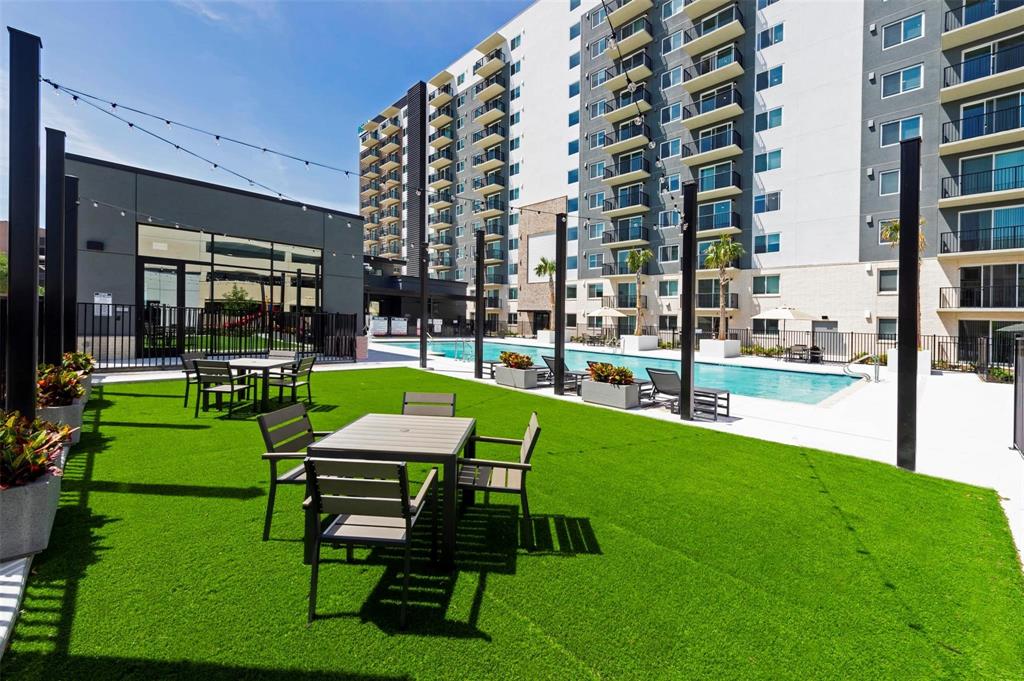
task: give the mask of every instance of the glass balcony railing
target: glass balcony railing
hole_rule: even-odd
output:
[[[733,63],[736,63],[742,66],[742,55],[734,45],[730,47],[716,52],[703,58],[693,65],[685,69],[682,76],[684,82],[686,82],[711,73],[717,70],[725,67]]]
[[[1002,285],[988,286],[974,285],[972,286],[950,287],[940,288],[940,309],[959,308],[973,308],[977,309],[996,308],[1024,308],[1024,286],[1014,285]]]
[[[735,21],[742,21],[743,17],[737,5],[732,5],[717,13],[703,19],[695,23],[693,27],[684,32],[683,39],[684,45],[701,37],[708,35],[721,28]]]
[[[946,12],[944,18],[944,32],[955,30],[984,20],[1019,7],[1024,6],[1024,0],[973,0]]]
[[[650,162],[642,156],[633,156],[633,157],[617,160],[611,166],[607,166],[604,171],[604,179],[610,180],[616,177],[636,172],[643,171],[650,174]]]
[[[944,69],[943,87],[950,87],[1018,68],[1024,67],[1024,44],[973,57]]]
[[[725,130],[718,133],[701,137],[690,144],[684,145],[682,149],[682,157],[685,158],[721,149],[730,146],[741,146],[741,136],[736,130]]]
[[[602,235],[602,244],[606,245],[640,240],[645,241],[650,241],[650,232],[647,227],[636,225],[621,227],[615,227],[604,231]]]

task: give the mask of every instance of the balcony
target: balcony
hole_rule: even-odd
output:
[[[381,171],[388,172],[399,168],[401,164],[401,155],[397,153],[392,153],[385,157],[380,164]]]
[[[486,309],[491,310],[501,310],[501,300],[499,296],[495,296],[487,295],[484,299]]]
[[[639,17],[618,29],[614,33],[614,48],[616,52],[615,58],[621,59],[625,55],[629,55],[639,49],[652,42],[654,30],[650,21],[645,17]]]
[[[703,98],[683,108],[682,117],[684,126],[690,130],[701,128],[739,116],[743,113],[741,93],[734,86],[712,96]]]
[[[361,185],[360,198],[366,199],[376,194],[380,189],[380,183],[376,180],[372,180]]]
[[[940,101],[944,103],[1024,84],[1024,45],[1018,45],[987,54],[978,56],[945,68],[943,74],[943,86],[940,92]]]
[[[705,15],[713,10],[730,1],[731,0],[684,0],[684,12],[691,20],[695,20]]]
[[[695,166],[702,165],[741,154],[741,135],[731,128],[714,134],[701,137],[689,144],[683,145],[682,150],[683,162],[689,166]]]
[[[606,229],[602,234],[602,245],[612,248],[621,248],[635,246],[645,245],[649,243],[650,232],[648,228],[641,225],[631,225],[621,227],[617,226],[610,229]]]
[[[946,50],[991,37],[1003,32],[1018,28],[1024,24],[1024,3],[1020,0],[974,0],[946,12],[944,16],[944,28],[941,40],[941,49]]]
[[[942,142],[939,148],[940,154],[956,154],[1009,144],[1024,143],[1024,107],[1016,106],[945,123],[942,128]]]
[[[723,10],[696,22],[692,28],[684,32],[683,39],[684,50],[692,57],[699,55],[722,44],[736,39],[744,34],[743,18],[737,5],[733,5]]]
[[[439,149],[451,144],[453,140],[450,126],[446,126],[429,135],[428,142],[432,148]]]
[[[507,284],[507,279],[506,275],[500,273],[486,272],[484,276],[484,288],[495,288]]]
[[[428,103],[435,108],[442,106],[452,100],[454,96],[454,89],[450,82],[442,85],[434,90],[429,96]]]
[[[375,199],[367,202],[360,208],[360,212],[364,214],[375,211],[379,209],[379,202]]]
[[[724,212],[707,215],[699,215],[697,221],[697,238],[704,238],[735,234],[741,232],[740,223],[740,215],[736,212]]]
[[[428,123],[435,129],[443,127],[452,121],[452,106],[444,106],[431,113],[428,118]]]
[[[367,150],[360,153],[360,166],[362,167],[375,161],[379,160],[379,155],[376,149],[372,148]]]
[[[400,149],[400,143],[401,139],[399,135],[393,135],[383,140],[379,150],[381,154],[390,154]]]
[[[1014,256],[1024,255],[1024,225],[1014,225],[957,232],[947,232],[940,235],[940,245],[938,257],[942,259],[990,259],[994,254],[1005,258],[1009,250]]]
[[[373,228],[379,225],[379,216],[375,213],[366,218],[364,224],[364,228]]]
[[[610,167],[605,167],[603,180],[612,186],[642,181],[650,177],[650,161],[639,155],[628,158],[622,158],[615,161]]]
[[[946,208],[974,204],[983,204],[1009,200],[1024,200],[1024,165],[946,177],[942,179],[939,207]]]
[[[474,216],[481,218],[495,217],[504,214],[507,209],[506,202],[495,195],[483,200],[473,202],[473,212]]]
[[[499,240],[503,238],[506,232],[505,224],[500,220],[492,220],[487,221],[484,226],[484,237],[485,241],[490,241]]]
[[[490,173],[484,176],[474,178],[472,182],[472,189],[482,194],[487,195],[502,190],[506,185],[506,181],[504,176],[498,173]]]
[[[373,229],[366,231],[364,235],[364,248],[371,245],[376,244],[378,238],[377,234],[377,230]]]
[[[443,191],[439,192],[428,194],[428,206],[432,209],[438,210],[449,207],[451,206],[453,197],[451,191]]]
[[[487,172],[503,166],[506,161],[506,155],[501,149],[491,149],[490,150],[474,156],[472,160],[472,169],[482,172]]]
[[[374,178],[379,177],[380,173],[380,169],[379,165],[375,163],[368,166],[362,171],[363,176],[370,179]]]
[[[1015,285],[993,286],[976,286],[946,287],[940,288],[939,309],[951,311],[974,310],[981,310],[1024,311],[1024,286]]]
[[[730,46],[705,57],[683,71],[683,86],[686,91],[693,94],[715,86],[726,81],[740,77],[744,71],[741,52],[734,46]]]
[[[379,255],[387,258],[398,259],[402,257],[401,241],[395,241],[384,247],[381,247]]]
[[[474,133],[471,138],[473,145],[478,147],[487,148],[499,143],[505,139],[507,135],[507,130],[505,126],[500,124],[494,124]]]
[[[379,220],[382,225],[388,225],[396,223],[400,221],[402,217],[402,212],[399,206],[396,205],[388,209],[382,210],[379,215],[380,215]],[[400,236],[400,231],[396,234]]]
[[[393,135],[401,130],[401,122],[399,116],[395,115],[385,120],[381,125],[380,132],[384,135]]]
[[[717,292],[711,293],[696,293],[695,307],[699,310],[719,310],[723,297]],[[725,308],[728,310],[735,310],[739,308],[739,297],[737,293],[726,293],[724,296]]]
[[[400,203],[401,199],[401,192],[396,188],[385,193],[380,196],[380,205],[382,209]]]
[[[700,202],[723,198],[741,193],[741,179],[739,173],[733,170],[727,170],[712,174],[700,176],[698,180],[698,194],[697,198]]]
[[[602,296],[602,303],[603,307],[622,309],[635,309],[638,305],[643,308],[647,308],[647,295],[642,295],[638,296],[634,293],[626,294],[621,293],[611,296]]]
[[[474,109],[473,115],[473,122],[482,125],[488,125],[503,118],[508,109],[502,100],[492,100]]]
[[[365,149],[375,147],[380,141],[380,135],[375,131],[363,133],[360,138],[361,146]]]
[[[506,254],[496,243],[494,247],[487,247],[484,251],[484,260],[485,264],[497,264],[504,261]]]
[[[402,229],[400,225],[396,224],[391,224],[381,230],[381,239],[387,241],[402,237]]]
[[[605,71],[606,79],[601,85],[611,91],[617,91],[627,86],[629,82],[639,83],[653,74],[653,62],[645,50],[633,54]]]
[[[474,85],[473,90],[474,97],[481,102],[485,102],[499,95],[506,90],[506,79],[500,74],[496,74],[485,79]]]
[[[611,0],[605,4],[607,11],[607,19],[610,26],[615,27],[622,26],[627,22],[647,12],[653,5],[653,0]]]
[[[452,268],[454,260],[448,252],[442,253],[432,253],[429,257],[429,267],[436,270]]]
[[[614,132],[606,133],[604,151],[612,155],[618,154],[647,146],[651,138],[651,130],[647,124],[637,124],[633,121],[621,126]]]
[[[626,263],[606,263],[601,265],[601,276],[607,278],[635,278],[637,272],[630,269]],[[646,263],[640,270],[640,275],[649,275],[648,266]]]
[[[443,210],[439,212],[428,216],[428,224],[431,229],[444,229],[452,226],[453,222],[452,214],[450,210]]]
[[[603,212],[606,217],[611,218],[623,217],[647,212],[650,208],[650,199],[646,192],[636,188],[619,190],[614,198],[605,200],[603,204]],[[610,232],[605,232],[605,239]]]
[[[482,78],[486,78],[496,73],[502,69],[505,63],[505,56],[502,50],[498,49],[494,49],[486,54],[476,62],[473,67],[473,74]]]
[[[450,186],[453,180],[453,176],[451,168],[446,168],[428,175],[428,185],[431,189],[438,190]]]
[[[451,148],[447,147],[430,154],[428,158],[428,164],[433,170],[438,170],[451,164],[453,160],[453,153]]]
[[[621,92],[617,100],[607,101],[604,117],[609,123],[617,123],[631,117],[641,116],[652,108],[651,95],[645,87],[641,87],[631,94],[628,90]]]
[[[391,171],[385,176],[382,179],[382,187],[386,190],[396,187],[401,184],[401,171],[396,169]]]
[[[430,236],[428,242],[428,246],[433,249],[446,249],[451,247],[454,241],[452,236],[448,232],[443,234],[438,234]]]

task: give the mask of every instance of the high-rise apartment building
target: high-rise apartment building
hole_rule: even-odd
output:
[[[485,230],[488,320],[539,328],[549,312],[543,301],[519,304],[520,290],[545,281],[533,274],[529,243],[543,244],[534,226],[520,239],[518,205],[564,206],[570,215],[568,325],[610,323],[584,314],[603,305],[621,309],[620,330],[633,329],[639,293],[644,326],[673,330],[678,313],[681,186],[697,182],[699,250],[726,235],[744,247],[722,292],[717,272],[703,267],[698,273],[698,323],[705,330],[716,328],[723,298],[731,326],[772,333],[775,321],[753,319],[759,311],[790,305],[815,316],[814,329],[895,334],[897,268],[895,251],[884,237],[898,213],[900,139],[923,138],[921,199],[925,241],[922,269],[922,331],[927,334],[974,336],[994,334],[1001,325],[1024,317],[1024,1],[846,0],[669,0],[539,1],[367,123],[361,134],[363,170],[377,174],[361,188],[369,252],[417,260],[422,235],[410,235],[409,207],[423,195],[426,200],[431,276],[473,282],[473,232]],[[639,291],[626,259],[637,247],[652,251]]]

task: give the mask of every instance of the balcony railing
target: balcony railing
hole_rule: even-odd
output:
[[[1019,45],[1002,50],[970,58],[960,63],[944,68],[943,87],[950,87],[1014,69],[1024,67],[1024,45]]]
[[[737,88],[733,87],[711,97],[700,100],[683,108],[682,115],[682,119],[684,120],[720,109],[730,105],[735,104],[742,107],[742,97]]]
[[[500,296],[484,296],[485,307],[490,308],[501,308],[500,300]]]
[[[505,274],[497,273],[485,273],[484,278],[484,283],[487,284],[499,284],[497,285],[505,284],[507,279]]]
[[[488,220],[484,226],[484,231],[486,235],[497,235],[504,236],[506,231],[504,222],[497,220]]]
[[[644,31],[653,37],[654,31],[651,22],[645,17],[640,17],[614,31],[615,42],[621,43],[630,37]]]
[[[1024,6],[1024,0],[974,0],[946,12],[944,19],[944,32],[951,31],[992,17],[1019,7]]]
[[[472,182],[472,189],[477,190],[493,184],[504,186],[506,185],[505,178],[502,174],[492,173],[487,175],[474,178]]]
[[[719,308],[723,299],[719,293],[696,293],[696,307],[708,309],[711,308]],[[739,297],[737,293],[726,293],[724,297],[725,307],[729,309],[737,309],[739,306]]]
[[[494,99],[476,108],[473,113],[473,118],[476,118],[489,111],[497,109],[504,113],[507,112],[507,108],[504,102],[499,99]]]
[[[451,130],[450,125],[442,128],[431,134],[428,138],[428,142],[432,142],[437,140],[443,137],[451,138]]]
[[[947,198],[1024,188],[1024,165],[979,172],[950,176],[942,179],[942,198]]]
[[[381,202],[388,199],[401,199],[401,192],[397,189],[393,189],[379,196]]]
[[[605,212],[636,206],[641,206],[650,207],[650,200],[648,194],[641,190],[636,189],[623,192],[618,192],[615,197],[604,201],[603,208]],[[605,231],[603,239],[607,239],[609,232]]]
[[[651,128],[646,124],[638,124],[631,122],[605,135],[605,145],[606,147],[616,143],[625,141],[639,136],[643,136],[649,139],[651,138]]]
[[[453,222],[451,211],[445,210],[428,216],[428,225],[448,224],[452,224]]]
[[[441,202],[446,202],[450,203],[452,200],[452,193],[449,191],[442,191],[440,192],[432,193],[428,194],[428,204],[440,203]]]
[[[635,275],[637,272],[629,268],[628,264],[624,263],[606,263],[601,265],[602,276]],[[640,269],[640,274],[644,275],[648,275],[648,265],[644,264]]]
[[[443,234],[439,235],[434,235],[429,238],[429,245],[453,245],[453,237],[449,234]]]
[[[382,235],[393,236],[402,236],[402,229],[400,225],[395,224],[382,228],[381,233]]]
[[[450,254],[446,252],[442,254],[431,254],[429,258],[429,264],[433,266],[452,266],[453,260]]]
[[[452,151],[450,147],[446,147],[429,155],[428,159],[428,163],[432,163],[438,160],[443,159],[453,160],[453,155]]]
[[[940,237],[940,253],[947,254],[1014,249],[1024,249],[1024,225],[1016,225],[955,232],[945,232]]]
[[[388,182],[392,181],[397,182],[401,182],[401,173],[399,169],[394,169],[383,176],[383,181]]]
[[[473,204],[473,212],[476,213],[482,212],[486,210],[506,210],[506,202],[497,197],[492,197],[484,200],[474,201]]]
[[[684,82],[686,82],[713,72],[730,64],[737,63],[742,66],[742,56],[737,48],[734,46],[725,50],[720,50],[713,54],[703,58],[692,66],[684,69],[682,77]]]
[[[736,130],[726,130],[712,135],[701,137],[690,144],[684,145],[682,149],[682,157],[684,158],[724,148],[732,145],[741,146],[741,136]]]
[[[699,177],[698,184],[698,192],[710,191],[730,187],[741,187],[740,176],[738,172],[731,170],[727,170],[710,175]]]
[[[494,124],[486,127],[476,132],[472,136],[472,142],[475,143],[491,135],[496,134],[506,138],[507,134],[507,130],[504,125]]]
[[[645,50],[634,53],[614,66],[605,70],[604,75],[604,82],[642,66],[646,66],[650,71],[654,70],[653,62]]]
[[[942,129],[942,142],[947,143],[970,139],[1017,129],[1024,127],[1024,107],[1015,106],[944,123]]]
[[[447,83],[439,87],[432,92],[428,101],[432,101],[436,98],[440,96],[446,95],[450,97],[454,96],[453,88],[451,84]]]
[[[495,49],[485,55],[474,63],[473,72],[475,73],[486,63],[494,59],[499,59],[504,61],[504,54],[501,49]]]
[[[486,248],[484,251],[484,259],[495,259],[504,260],[505,256],[505,252],[500,248]]]
[[[697,227],[698,231],[705,230],[719,229],[731,227],[738,227],[740,218],[738,212],[724,212],[707,215],[698,216],[697,221]]]
[[[642,295],[638,296],[634,293],[625,294],[622,293],[611,296],[606,296],[602,297],[602,304],[604,307],[617,308],[634,308],[638,306],[638,297],[640,307],[647,308],[647,295]]]
[[[602,244],[607,245],[623,242],[634,241],[638,240],[649,241],[650,239],[649,228],[642,226],[631,225],[624,227],[615,227],[610,229],[606,229],[602,234]]]
[[[974,308],[978,309],[999,308],[1024,308],[1024,286],[1005,285],[1003,286],[976,286],[944,287],[939,290],[940,296],[939,309],[959,308]]]
[[[686,44],[711,33],[721,28],[734,21],[738,21],[742,22],[743,17],[736,5],[732,5],[717,13],[698,22],[690,29],[684,32],[683,39],[683,43]]]
[[[433,183],[441,180],[445,180],[452,181],[453,178],[452,173],[450,168],[446,168],[442,170],[434,173],[431,173],[428,177],[428,183]]]
[[[473,157],[472,165],[479,165],[487,161],[496,160],[503,162],[506,160],[506,155],[501,149],[492,149],[491,150],[478,154]]]
[[[446,105],[438,109],[429,115],[428,122],[431,122],[443,116],[452,117],[453,112],[451,106]]]
[[[606,114],[622,108],[632,106],[642,101],[650,105],[651,103],[651,95],[645,87],[641,87],[631,93],[627,90],[623,90],[616,99],[609,100],[606,104]]]
[[[610,167],[606,167],[604,171],[604,179],[610,180],[618,176],[640,171],[646,171],[649,175],[650,171],[650,162],[642,156],[634,156],[627,158],[621,159],[613,163]]]
[[[391,207],[380,211],[380,218],[401,218],[402,214],[401,209],[397,206],[393,206]]]
[[[507,82],[503,75],[495,74],[477,83],[473,88],[473,92],[474,96],[479,95],[479,93],[491,86],[496,84],[506,88]]]

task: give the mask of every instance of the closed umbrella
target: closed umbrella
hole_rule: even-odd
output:
[[[778,320],[782,322],[782,334],[784,339],[785,326],[787,321],[812,321],[816,318],[798,309],[793,307],[784,306],[758,313],[751,318],[755,319]],[[812,337],[811,344],[814,345],[813,332],[813,325],[812,327]]]

